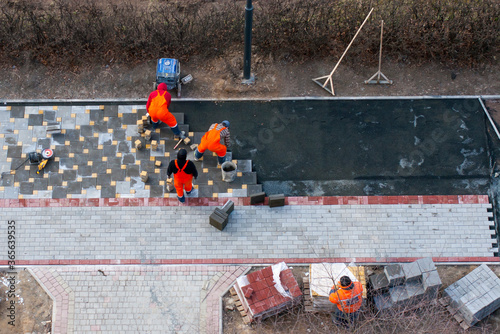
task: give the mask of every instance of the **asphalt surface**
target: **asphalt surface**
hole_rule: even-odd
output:
[[[483,194],[487,192],[491,169],[484,111],[477,99],[362,100],[298,100],[202,102],[185,101],[172,103],[171,109],[186,114],[186,121],[192,129],[208,128],[211,123],[230,119],[233,144],[233,156],[239,159],[252,159],[259,183],[263,183],[266,193],[284,193],[288,195],[402,195],[425,194]]]

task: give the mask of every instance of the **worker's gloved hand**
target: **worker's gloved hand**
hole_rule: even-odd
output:
[[[336,292],[336,289],[331,289],[329,293],[329,295]]]

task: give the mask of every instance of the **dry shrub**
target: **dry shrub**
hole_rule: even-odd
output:
[[[236,47],[243,48],[244,11],[245,1],[227,0],[212,1],[206,0],[149,1],[142,0],[5,0],[0,3],[0,62],[36,61],[49,65],[69,66],[85,63],[106,63],[113,61],[133,63],[167,56],[185,60],[194,54],[207,58],[224,54],[226,50]],[[316,57],[338,56],[348,44],[371,7],[375,7],[375,11],[350,51],[350,58],[365,61],[377,61],[374,55],[378,52],[380,19],[385,20],[384,55],[395,60],[417,62],[436,61],[444,63],[471,66],[484,62],[492,61],[499,48],[500,6],[497,0],[423,0],[419,1],[407,0],[254,0],[253,46],[257,52],[278,58],[291,55],[300,60]]]

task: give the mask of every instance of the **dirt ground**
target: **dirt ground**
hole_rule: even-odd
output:
[[[228,292],[223,299],[224,308],[223,329],[224,334],[252,334],[257,333],[261,334],[290,333],[337,333],[341,334],[348,333],[385,333],[384,331],[380,332],[380,325],[388,333],[399,332],[392,326],[384,326],[383,321],[391,321],[390,317],[385,319],[381,316],[375,319],[368,316],[359,319],[362,324],[355,329],[347,330],[334,326],[331,321],[331,315],[327,313],[306,313],[302,305],[293,309],[263,320],[262,322],[249,325],[244,324],[242,317],[234,306],[235,301]],[[439,305],[428,306],[429,310],[415,310],[404,313],[404,321],[421,323],[418,333],[465,333],[454,319]],[[475,269],[478,265],[470,265],[452,266],[445,265],[437,267],[442,283],[441,293],[447,287]],[[469,329],[466,333],[498,333],[500,329],[500,308],[486,319],[480,322],[473,328]],[[300,287],[303,288],[302,276],[309,271],[307,266],[293,266],[293,273]],[[368,275],[382,272],[384,266],[370,266],[365,268]],[[489,266],[494,271],[500,278],[500,266]],[[429,316],[430,312],[433,316],[432,321],[424,318]],[[446,328],[439,328],[439,324],[446,324]],[[409,326],[407,332],[413,332]],[[251,271],[263,269],[259,267]],[[381,323],[373,325],[377,321]]]
[[[243,59],[242,52],[232,52],[230,56],[206,61],[193,56],[188,62],[181,62],[181,76],[192,74],[195,80],[182,87],[182,97],[218,99],[235,98],[268,98],[314,96],[325,97],[331,96],[328,92],[312,81],[313,78],[329,75],[338,59],[322,59],[299,62],[287,56],[276,62],[272,57],[254,55],[252,59],[252,72],[255,76],[255,85],[241,85]],[[0,65],[0,101],[20,99],[87,99],[146,98],[152,89],[156,71],[156,60],[144,63],[132,64],[105,64],[67,69],[50,68],[34,63],[20,66],[16,63]],[[367,85],[363,83],[377,71],[376,59],[372,65],[358,64],[347,56],[333,76],[335,93],[337,97],[354,96],[410,96],[433,95],[492,95],[500,93],[500,68],[497,62],[476,69],[452,68],[438,64],[415,65],[404,61],[397,63],[386,61],[382,64],[382,72],[393,81],[394,85]]]
[[[53,305],[52,300],[38,283],[27,270],[18,270],[15,280],[14,289],[12,288],[8,278],[12,275],[5,272],[0,272],[0,334],[50,333],[51,329],[52,307]],[[12,312],[6,309],[11,305],[10,300],[15,300],[15,310],[13,313],[13,319],[8,317]],[[9,292],[15,290],[15,298],[8,298]],[[13,321],[14,327],[7,322]]]

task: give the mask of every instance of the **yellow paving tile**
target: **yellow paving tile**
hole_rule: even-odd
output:
[[[155,173],[158,174],[160,173],[160,169],[155,169]]]
[[[242,177],[242,172],[237,172],[237,177]]]
[[[137,109],[132,109],[132,113],[137,113]]]
[[[53,106],[52,109],[54,110],[58,110],[58,106]]]
[[[122,153],[120,152],[119,152],[115,155],[118,157],[122,157]]]
[[[218,198],[218,193],[213,193],[213,198]]]
[[[34,178],[29,178],[29,182],[32,183],[34,182]]]
[[[59,117],[57,118],[56,119],[57,122],[62,122],[62,117]]]
[[[74,157],[74,153],[69,153],[69,157],[72,158]]]
[[[80,129],[80,125],[75,125],[75,129],[78,130]]]
[[[104,105],[100,105],[99,108],[100,109],[102,110],[106,107]]]
[[[118,141],[114,140],[112,141],[112,145],[118,145]]]
[[[227,190],[228,193],[232,193],[233,191],[233,189],[229,188]]]
[[[74,165],[73,168],[73,170],[78,170],[78,165]]]
[[[65,141],[65,146],[69,146],[70,145],[70,141]]]
[[[37,140],[38,139],[34,137],[33,139],[32,137],[32,142],[36,142]]]
[[[109,117],[104,117],[103,120],[104,122],[108,122],[109,121]]]
[[[98,133],[94,133],[93,136],[94,137],[96,138],[100,136],[99,135]]]
[[[128,183],[131,179],[131,177],[126,177],[125,181],[126,180]]]
[[[84,154],[88,154],[89,153],[89,149],[84,149],[83,152]]]
[[[71,118],[76,118],[76,114],[75,113],[71,113]]]
[[[66,187],[68,184],[68,182],[67,181],[63,181],[62,184],[62,186]]]
[[[90,125],[92,126],[96,124],[95,123],[94,121],[90,121],[89,124]]]
[[[242,189],[247,189],[247,185],[245,184],[243,184],[242,187]]]
[[[213,185],[213,180],[208,180],[208,185]]]
[[[86,114],[90,114],[90,109],[86,109],[85,112]],[[91,125],[93,125],[92,123]]]
[[[126,169],[126,165],[121,165],[121,169],[124,170]]]
[[[103,156],[102,159],[103,162],[105,162],[109,159],[105,156]]]
[[[20,186],[20,182],[15,182],[14,185],[14,187],[19,187]]]
[[[116,181],[111,181],[110,185],[112,186],[116,186]]]
[[[154,161],[155,159],[155,157],[151,156],[150,159],[150,161]]]
[[[30,166],[28,165],[24,167],[24,170],[30,170]]]
[[[101,185],[97,185],[96,188],[97,190],[101,190],[102,186],[101,188]]]
[[[92,173],[92,177],[95,178],[97,178],[97,173]]]
[[[101,150],[103,149],[103,145],[98,145],[98,149]]]
[[[18,195],[18,199],[23,199],[23,195]]]
[[[112,169],[107,169],[106,172],[106,174],[111,174],[112,173]]]
[[[92,166],[93,165],[93,161],[88,161],[87,165],[88,163],[88,166]]]
[[[82,142],[86,139],[84,137],[80,136],[79,139],[80,142]]]

